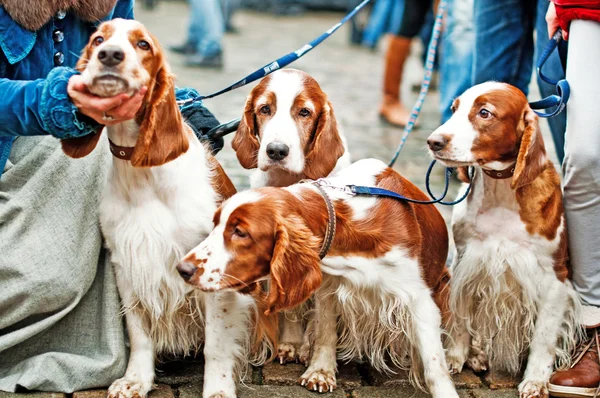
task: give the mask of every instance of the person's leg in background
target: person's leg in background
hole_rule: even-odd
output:
[[[221,0],[223,12],[223,16],[225,27],[225,31],[228,33],[238,33],[238,29],[232,24],[231,20],[234,13],[240,6],[241,0]]]
[[[473,60],[472,85],[492,80],[505,82],[514,85],[527,94],[532,72],[533,48],[533,36],[534,18],[537,4],[537,0],[474,0],[475,50]]]
[[[548,43],[547,30],[547,24],[545,18],[549,3],[549,0],[538,0],[538,6],[536,18],[536,42],[534,59],[536,63]],[[567,112],[563,111],[558,115],[547,119],[550,128],[558,159],[562,165],[564,155],[564,138],[566,127]],[[563,79],[565,74],[558,51],[554,51],[545,64],[543,68],[544,74],[552,79],[557,80]],[[556,93],[556,87],[545,82],[538,76],[537,81],[540,92],[543,98]]]
[[[225,27],[221,5],[219,0],[190,0],[191,12],[189,34],[194,36],[188,38],[188,42],[196,45],[195,52],[187,55],[186,61],[186,65],[191,66],[220,68],[223,66],[222,49],[221,45]]]
[[[380,114],[383,119],[389,123],[401,127],[406,125],[410,116],[410,110],[405,107],[401,101],[400,96],[403,71],[405,62],[410,53],[410,48],[412,40],[419,32],[425,20],[427,11],[431,8],[432,1],[422,0],[405,0],[404,10],[401,24],[396,34],[389,35],[387,47],[384,76],[384,95],[382,104],[380,108]]]
[[[570,260],[572,271],[572,281],[584,304],[583,311],[583,321],[589,332],[589,346],[584,343],[579,353],[584,356],[570,369],[556,372],[551,379],[549,388],[551,392],[562,392],[564,397],[593,397],[598,392],[600,381],[600,368],[597,343],[600,320],[600,248],[598,244],[600,233],[600,113],[597,106],[600,95],[600,23],[590,21],[574,20],[570,26],[566,77],[571,87],[571,95],[567,107],[568,115],[565,140],[565,155],[563,164],[564,184],[564,203],[569,239]]]
[[[447,12],[442,39],[439,50],[440,72],[440,99],[441,123],[445,123],[452,115],[450,107],[454,99],[460,95],[471,86],[474,38],[473,13],[474,0],[448,0]]]
[[[361,45],[372,49],[376,48],[378,41],[382,34],[386,31],[394,4],[397,0],[378,0],[375,3],[368,22],[363,34]],[[401,2],[404,0],[398,0]]]

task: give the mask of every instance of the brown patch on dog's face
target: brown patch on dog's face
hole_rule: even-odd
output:
[[[494,169],[508,166],[516,161],[519,150],[520,141],[525,129],[525,116],[529,108],[527,100],[523,93],[515,87],[502,83],[490,82],[475,86],[468,90],[452,104],[453,116],[429,137],[428,142],[433,156],[447,165],[457,167],[471,165],[487,166]]]

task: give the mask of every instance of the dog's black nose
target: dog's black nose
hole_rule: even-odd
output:
[[[177,270],[182,278],[187,281],[191,279],[195,273],[197,269],[194,265],[186,262],[182,262],[177,265]]]
[[[277,161],[284,159],[289,153],[289,147],[281,142],[274,142],[267,145],[267,154],[270,159]]]
[[[432,151],[437,152],[445,148],[448,142],[446,138],[444,136],[437,134],[433,135],[432,135],[427,139],[427,143],[429,147]]]
[[[125,54],[119,47],[113,46],[105,46],[98,54],[98,58],[103,65],[111,67],[117,65],[122,62],[125,58]]]

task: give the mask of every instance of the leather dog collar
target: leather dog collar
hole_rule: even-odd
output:
[[[333,204],[330,197],[327,193],[321,186],[318,181],[313,182],[313,184],[317,189],[323,198],[326,204],[328,215],[328,221],[327,225],[324,239],[319,255],[320,259],[324,258],[331,247],[336,230],[336,216]]]
[[[503,170],[497,171],[499,170],[492,170],[484,169],[482,168],[483,172],[488,176],[495,179],[507,179],[512,177],[514,173],[515,168],[515,164],[514,164]]]
[[[132,155],[135,147],[125,147],[119,146],[115,144],[109,139],[109,145],[111,153],[117,158],[128,161],[131,160]]]

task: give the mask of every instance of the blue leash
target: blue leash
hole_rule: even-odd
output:
[[[429,196],[434,200],[426,201],[418,200],[406,197],[402,195],[392,191],[377,187],[360,186],[352,185],[345,186],[352,195],[375,196],[391,198],[417,204],[439,204],[449,206],[455,205],[466,199],[470,192],[471,188],[471,183],[467,188],[464,194],[459,198],[451,202],[447,202],[443,201],[448,192],[451,177],[453,170],[452,168],[446,168],[445,175],[445,186],[443,194],[438,198],[431,191],[429,182],[431,173],[436,162],[434,159],[428,168],[426,176],[426,185]],[[473,167],[469,171],[469,176],[471,180],[473,177]]]
[[[184,104],[203,100],[213,98],[246,85],[262,78],[277,70],[285,67],[299,59],[330,37],[334,33],[343,25],[351,19],[372,0],[364,0],[358,5],[339,22],[328,30],[312,41],[306,44],[297,50],[285,55],[255,71],[244,78],[223,89],[208,95],[204,95],[191,99],[180,102],[179,104]]]
[[[548,84],[555,85],[558,95],[551,95],[541,100],[530,103],[530,106],[539,117],[545,118],[549,118],[557,115],[563,111],[567,103],[570,96],[570,87],[567,81],[563,79],[558,81],[549,78],[543,74],[542,70],[543,66],[553,51],[557,48],[558,44],[562,39],[562,30],[558,29],[553,36],[544,50],[537,63],[537,72],[539,77]],[[555,107],[557,108],[551,113],[535,111],[539,109],[545,109]]]

